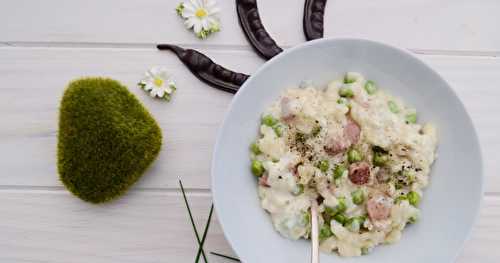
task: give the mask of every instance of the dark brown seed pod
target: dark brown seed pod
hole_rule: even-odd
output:
[[[276,43],[267,32],[264,27],[261,21],[258,9],[256,0],[236,0],[236,4],[237,12],[240,24],[248,40],[253,47],[263,58],[268,59],[273,57],[283,51]]]
[[[231,71],[215,63],[207,56],[193,49],[184,49],[178,46],[169,44],[160,44],[156,46],[160,50],[172,50],[178,57],[188,68],[192,73],[202,81],[210,85],[215,88],[232,93],[236,93],[241,85],[249,78],[249,75],[244,74]]]
[[[321,38],[323,37],[324,27],[324,16],[325,8],[327,0],[305,0],[303,22],[303,29],[305,36],[308,41],[311,40]]]

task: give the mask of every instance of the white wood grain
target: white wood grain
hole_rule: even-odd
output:
[[[63,191],[18,191],[2,190],[0,194],[1,205],[0,210],[0,262],[18,262],[83,263],[92,262],[96,263],[123,262],[131,263],[194,262],[197,246],[180,193],[150,192],[134,191],[114,203],[96,206],[82,202]],[[460,263],[470,262],[493,263],[500,259],[500,225],[496,222],[500,221],[500,199],[496,197],[486,197],[480,219],[458,260]],[[201,232],[207,218],[211,201],[209,193],[193,193],[189,198],[198,227]],[[213,251],[234,255],[224,237],[215,216],[206,242],[206,252]],[[209,256],[210,262],[231,262],[213,256]]]
[[[205,41],[200,41],[184,28],[173,10],[180,0],[5,0],[0,2],[0,131],[0,246],[0,262],[48,262],[52,263],[81,262],[194,262],[197,245],[176,183],[179,177],[190,191],[189,196],[200,233],[208,215],[211,199],[209,189],[209,171],[211,154],[216,132],[232,96],[213,89],[198,81],[171,53],[154,51],[153,43],[167,42],[200,48],[218,62],[230,68],[248,73],[254,72],[263,62],[251,49],[238,24],[233,0],[218,0],[221,7],[222,31]],[[500,145],[499,130],[500,104],[496,102],[500,95],[500,57],[500,37],[498,33],[500,0],[435,0],[401,1],[329,0],[325,18],[325,37],[359,37],[386,42],[429,55],[419,55],[448,80],[469,111],[477,129],[485,158],[486,194],[479,221],[457,262],[498,262],[500,257],[500,167],[496,153]],[[96,206],[82,202],[64,190],[58,180],[56,166],[57,111],[60,97],[68,81],[84,75],[106,75],[127,84],[157,119],[164,133],[164,148],[155,164],[129,193],[114,203]],[[260,13],[265,26],[281,46],[288,47],[305,42],[301,27],[303,0],[259,0]],[[164,65],[170,69],[180,88],[171,104],[152,99],[134,86],[145,70],[154,65]],[[215,216],[207,239],[206,250],[232,254]],[[210,262],[229,262],[209,255]]]
[[[177,178],[182,176],[187,188],[209,188],[209,171],[212,148],[218,126],[231,99],[231,95],[212,89],[195,78],[171,53],[145,49],[76,48],[0,48],[0,78],[2,82],[0,89],[0,118],[3,122],[0,132],[0,166],[5,172],[0,178],[0,185],[23,186],[60,186],[56,169],[56,144],[58,104],[65,86],[69,80],[84,75],[104,75],[117,79],[128,85],[158,120],[164,133],[165,141],[164,148],[155,164],[138,184],[137,188],[177,188]],[[485,156],[494,156],[500,145],[500,139],[497,135],[500,123],[496,121],[500,113],[500,104],[495,103],[500,94],[496,83],[500,83],[500,58],[440,56],[420,55],[449,81],[470,112],[478,131]],[[145,70],[152,65],[165,65],[170,69],[180,87],[171,104],[155,100],[134,86]],[[262,63],[256,55],[248,51],[224,51],[207,49],[207,53],[219,62],[237,70],[251,73]],[[486,188],[488,192],[500,192],[499,164],[495,158],[485,158]]]
[[[500,1],[492,0],[477,1],[473,0],[430,0],[408,1],[391,0],[381,1],[349,0],[329,0],[325,18],[325,37],[359,37],[382,41],[413,49],[452,50],[490,52],[500,52],[500,36],[496,27],[500,24]],[[11,44],[24,44],[21,42],[50,42],[137,43],[148,44],[160,42],[167,42],[197,45],[201,42],[183,28],[182,23],[173,10],[180,0],[77,0],[73,1],[57,0],[5,0],[0,3],[0,42],[14,42]],[[258,1],[262,19],[266,27],[279,44],[289,46],[304,42],[302,30],[302,16],[304,0],[282,0],[264,1]],[[202,44],[248,46],[243,34],[238,24],[233,0],[220,0],[221,10],[222,31]]]
[[[218,124],[221,122],[232,95],[208,87],[193,76],[175,56],[167,51],[118,49],[83,49],[8,48],[0,50],[0,78],[4,84],[0,89],[0,118],[3,122],[0,132],[0,154],[8,159],[0,160],[0,165],[4,172],[0,178],[0,185],[21,185],[54,186],[60,185],[57,178],[56,163],[56,143],[58,108],[60,98],[67,83],[73,78],[96,75],[107,76],[117,79],[129,86],[130,90],[138,96],[159,122],[164,135],[164,146],[159,158],[140,183],[140,187],[176,187],[178,177],[183,176],[186,187],[209,188],[209,176],[210,158]],[[152,65],[165,65],[170,69],[179,88],[171,104],[151,98],[135,85]],[[256,55],[250,52],[232,52],[208,51],[210,56],[232,68],[246,72],[254,71],[261,61]]]

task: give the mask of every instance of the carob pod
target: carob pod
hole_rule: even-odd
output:
[[[258,9],[256,0],[236,0],[236,7],[239,20],[241,26],[247,38],[250,43],[254,48],[263,58],[268,59],[273,57],[283,51],[276,43],[267,32],[264,27],[261,21]]]
[[[178,46],[169,44],[160,44],[156,47],[160,50],[172,50],[196,77],[215,88],[232,93],[236,93],[241,85],[249,78],[249,75],[244,74],[231,71],[215,63],[207,56],[193,49],[184,49]]]
[[[327,0],[305,0],[304,8],[303,25],[303,29],[305,36],[308,41],[314,39],[323,38],[324,26],[324,16],[325,8]]]

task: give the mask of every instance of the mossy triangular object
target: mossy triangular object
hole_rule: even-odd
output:
[[[85,78],[71,82],[65,92],[60,107],[58,142],[58,169],[61,180],[70,191],[81,199],[94,203],[99,203],[111,200],[126,192],[128,188],[136,182],[155,159],[160,151],[162,140],[161,130],[153,118],[132,93],[124,86],[115,80],[102,78]]]

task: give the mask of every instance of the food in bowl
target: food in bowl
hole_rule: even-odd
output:
[[[307,84],[288,89],[262,115],[259,138],[250,146],[251,171],[258,179],[258,193],[262,206],[270,215],[275,228],[282,236],[292,239],[311,238],[310,199],[317,199],[319,204],[320,249],[325,252],[336,252],[343,257],[358,256],[369,253],[377,245],[398,242],[406,224],[416,223],[419,217],[419,204],[423,194],[423,189],[428,185],[430,169],[436,157],[437,137],[434,125],[417,123],[417,112],[399,99],[378,88],[376,84],[355,72],[348,72],[342,79],[334,80],[323,90]]]

